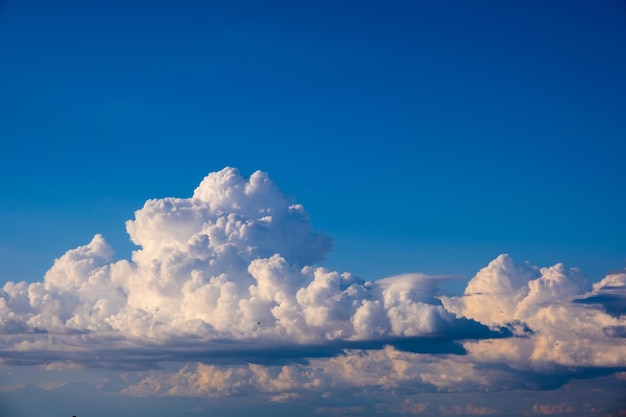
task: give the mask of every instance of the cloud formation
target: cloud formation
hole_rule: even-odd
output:
[[[566,367],[623,367],[626,363],[626,351],[620,338],[620,331],[626,322],[626,316],[609,315],[603,309],[593,308],[592,304],[580,303],[580,299],[591,300],[606,294],[607,288],[624,293],[624,288],[614,284],[622,281],[622,276],[610,275],[592,286],[579,269],[569,269],[560,264],[545,268],[538,268],[525,263],[517,266],[508,255],[501,255],[480,271],[468,284],[462,297],[441,297],[444,307],[458,316],[470,318],[489,325],[520,322],[528,326],[534,333],[532,337],[515,340],[497,340],[468,342],[465,346],[477,360],[490,362],[495,360],[511,364],[520,369],[547,369],[558,365]]]
[[[456,317],[431,296],[438,277],[409,274],[366,283],[349,273],[340,273],[315,266],[332,247],[332,240],[322,233],[314,231],[303,206],[288,200],[264,172],[256,172],[246,179],[233,167],[208,175],[189,198],[166,198],[147,201],[126,226],[131,240],[141,248],[133,252],[131,260],[113,261],[113,249],[97,234],[90,243],[69,251],[57,260],[40,283],[10,282],[4,286],[0,300],[0,329],[5,335],[1,344],[6,358],[27,357],[27,352],[49,350],[58,353],[70,349],[74,358],[80,357],[81,348],[108,350],[109,345],[119,349],[165,346],[170,359],[176,360],[175,350],[214,341],[207,351],[222,355],[228,350],[234,354],[297,344],[324,344],[331,342],[340,349],[344,344],[411,337],[458,336],[465,338],[497,336],[498,332],[470,320]],[[230,349],[227,342],[256,341]],[[55,335],[52,343],[44,335]]]
[[[323,396],[330,388],[361,389],[374,386],[387,390],[409,387],[423,392],[553,388],[571,379],[626,371],[625,328],[626,273],[618,272],[593,285],[581,271],[558,264],[547,268],[515,263],[508,255],[500,255],[470,280],[462,297],[436,297],[438,283],[447,277],[412,273],[366,282],[351,274],[332,271],[318,265],[332,247],[332,239],[313,229],[304,207],[284,195],[265,173],[257,171],[247,179],[232,167],[207,175],[190,198],[149,199],[127,224],[128,235],[138,247],[130,260],[115,260],[113,250],[99,234],[86,245],[70,250],[56,260],[41,283],[7,282],[0,292],[0,358],[5,364],[55,367],[96,367],[149,371],[121,391],[130,396],[222,396],[253,392],[265,393],[274,402],[288,401],[310,392]],[[492,414],[496,410],[471,405],[439,411],[448,414]],[[407,412],[419,414],[427,405],[406,403]],[[159,369],[163,363],[180,363],[175,372]]]

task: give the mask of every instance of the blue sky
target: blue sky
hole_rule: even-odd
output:
[[[332,271],[349,272],[366,281],[407,273],[454,276],[437,282],[453,296],[466,290],[469,280],[501,254],[509,253],[515,262],[547,267],[563,262],[567,268],[580,268],[592,284],[626,267],[624,169],[626,139],[626,7],[620,1],[440,2],[216,2],[14,1],[0,2],[0,229],[0,283],[21,281],[38,286],[57,258],[102,234],[115,253],[106,264],[131,259],[132,244],[125,224],[149,199],[190,198],[205,176],[229,166],[237,168],[243,182],[257,170],[266,172],[287,200],[302,204],[310,216],[310,226],[333,239],[333,250],[308,248],[313,240],[303,240],[296,250],[321,252],[319,264]],[[387,411],[409,410],[435,412],[437,399],[400,398]],[[469,305],[450,300],[446,311],[488,325],[495,323]],[[28,382],[47,379],[38,369],[9,363],[12,376],[24,371]],[[200,400],[183,396],[174,401],[189,402],[190,409],[233,399]],[[605,297],[612,281],[593,290],[581,284],[578,296],[595,290],[594,297]],[[115,382],[103,394],[116,396],[124,388],[119,379]],[[543,412],[541,392],[524,392]],[[149,220],[138,221],[138,229],[155,233]],[[97,375],[88,365],[79,380]],[[568,401],[562,386],[555,404]],[[500,410],[490,397],[481,406]],[[278,232],[271,242],[285,248]],[[349,395],[345,407],[360,407]],[[621,329],[622,323],[606,324],[606,328]],[[231,183],[215,180],[219,190]],[[480,409],[462,409],[476,415]]]

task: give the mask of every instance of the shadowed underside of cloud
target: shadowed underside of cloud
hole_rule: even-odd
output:
[[[330,238],[314,230],[303,207],[285,196],[264,172],[256,172],[246,179],[233,167],[207,175],[190,198],[149,199],[126,226],[131,239],[139,247],[129,260],[113,260],[113,251],[101,235],[58,258],[41,283],[7,282],[0,293],[0,357],[4,363],[18,365],[65,364],[133,370],[158,369],[161,362],[195,363],[180,370],[190,382],[208,372],[221,377],[225,388],[233,371],[247,376],[249,389],[261,387],[257,379],[263,373],[281,367],[323,382],[340,379],[331,368],[348,362],[365,370],[345,383],[352,386],[416,384],[426,387],[464,390],[471,386],[489,389],[514,373],[556,373],[570,377],[578,371],[555,371],[558,367],[620,369],[626,365],[626,354],[623,348],[626,274],[613,274],[592,286],[581,272],[559,264],[546,268],[515,264],[507,254],[499,256],[470,280],[462,297],[436,297],[438,283],[447,277],[412,273],[366,282],[351,274],[332,271],[316,265],[333,246]],[[172,390],[178,395],[224,394],[234,391],[206,386],[207,390]],[[166,394],[162,389],[128,388],[128,395]],[[391,380],[377,374],[392,367],[398,378]],[[170,376],[158,374],[158,387],[165,387]],[[411,377],[399,368],[416,372],[420,378]],[[292,383],[302,388],[313,382]],[[480,375],[479,368],[492,370]]]
[[[617,318],[626,313],[626,271],[621,271],[607,275],[604,279],[593,286],[594,292],[590,295],[574,300],[574,302],[582,304],[601,306],[610,315]]]

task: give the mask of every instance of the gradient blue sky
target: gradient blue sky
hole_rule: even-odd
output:
[[[580,267],[592,281],[600,281],[606,273],[626,267],[626,163],[626,4],[621,1],[318,1],[314,2],[262,1],[72,1],[0,0],[0,281],[40,282],[56,258],[101,233],[116,251],[117,259],[128,259],[133,248],[123,223],[150,198],[189,197],[205,175],[231,165],[247,176],[258,170],[265,171],[284,193],[293,197],[310,212],[312,225],[334,239],[334,249],[322,264],[332,270],[352,272],[366,281],[408,272],[462,275],[451,291],[461,291],[468,279],[502,252],[541,267],[563,262],[568,267]]]
[[[413,270],[470,274],[502,251],[541,264],[563,263],[581,267],[595,278],[626,263],[623,156],[626,152],[626,78],[626,7],[620,1],[568,2],[231,2],[227,5],[200,2],[22,1],[4,1],[0,8],[1,168],[0,234],[1,278],[35,280],[67,249],[89,241],[94,233],[103,233],[123,258],[132,250],[122,223],[150,197],[187,196],[205,174],[231,165],[250,175],[256,168],[268,172],[281,188],[304,204],[316,226],[335,238],[335,251],[327,260],[333,267],[373,278]]]

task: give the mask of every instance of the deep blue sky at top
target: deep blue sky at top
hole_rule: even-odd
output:
[[[0,2],[0,280],[39,280],[56,257],[101,232],[123,258],[132,250],[123,224],[146,199],[168,196],[188,197],[206,173],[235,165],[245,176],[257,169],[266,170],[282,190],[304,204],[316,226],[335,238],[335,249],[325,265],[370,279],[408,271],[471,274],[499,254],[507,251],[517,260],[545,266],[562,261],[599,279],[607,270],[626,267],[625,178],[626,116],[626,5],[619,1],[405,1],[366,2],[348,1],[243,1],[221,2],[179,1],[53,1],[22,0]]]

